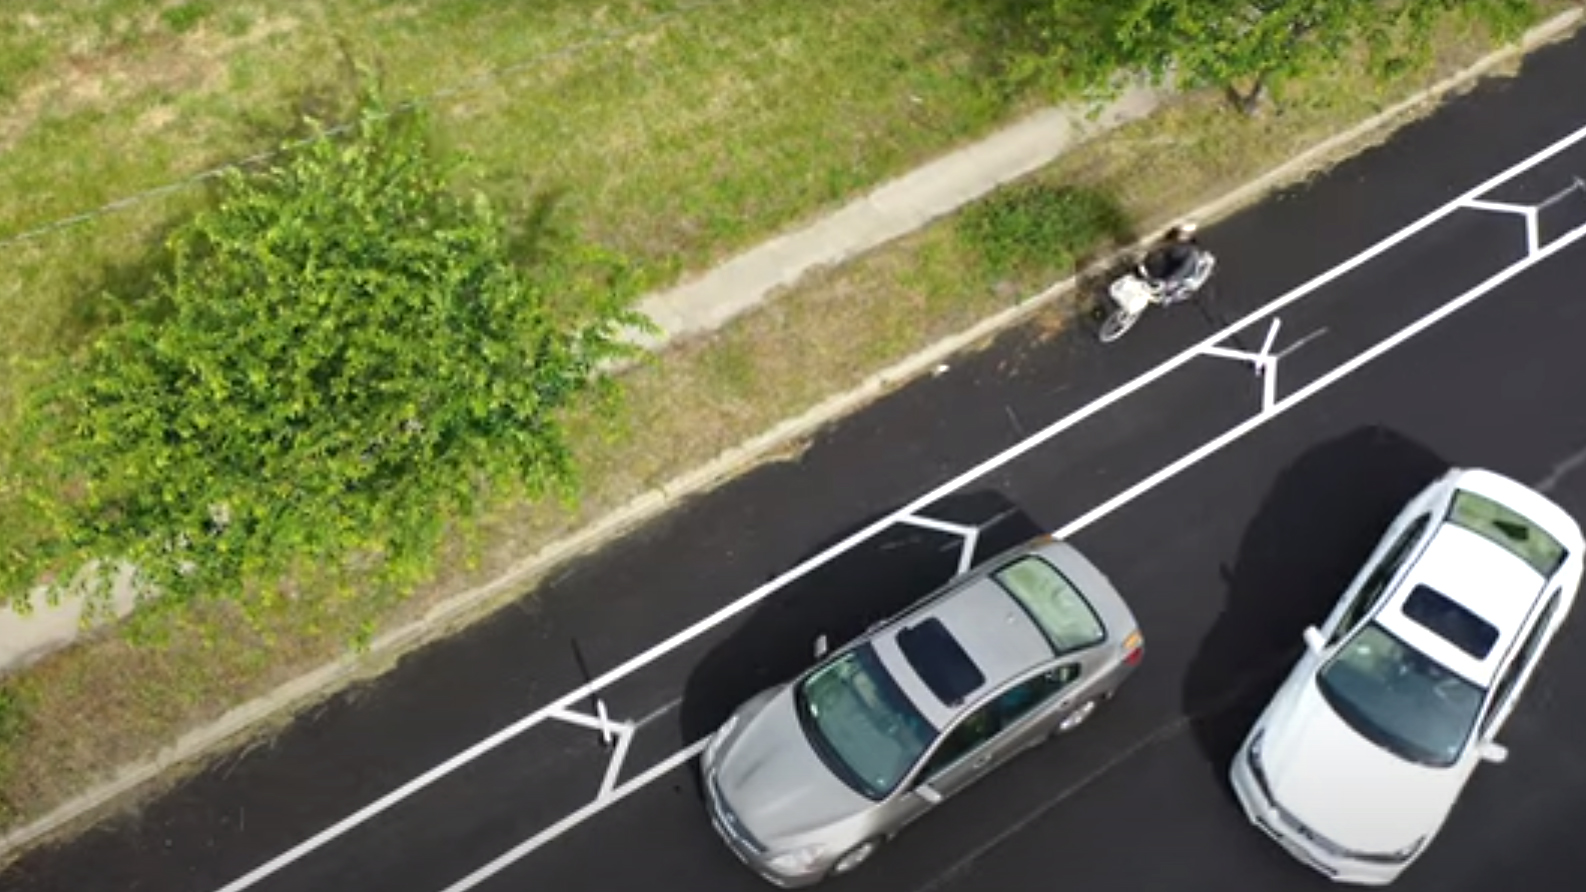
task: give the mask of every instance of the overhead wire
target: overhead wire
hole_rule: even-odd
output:
[[[599,32],[592,36],[486,72],[424,95],[395,104],[383,115],[388,117],[413,111],[498,82],[555,59],[568,57],[652,30],[663,24],[709,8],[726,6],[741,0],[686,0],[665,11],[645,17],[630,25]],[[133,193],[100,206],[13,234],[0,237],[0,248],[15,246],[190,188],[225,175],[229,171],[255,166],[322,139],[333,137],[349,131],[355,123],[348,121],[317,131],[314,135],[194,173],[179,180]]]

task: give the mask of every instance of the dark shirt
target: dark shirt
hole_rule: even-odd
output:
[[[1197,247],[1191,242],[1174,241],[1158,247],[1149,254],[1144,261],[1146,272],[1153,278],[1159,280],[1171,280],[1181,277],[1190,271],[1192,263],[1198,252]]]

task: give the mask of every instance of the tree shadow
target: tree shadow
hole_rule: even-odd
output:
[[[1139,260],[1136,251],[1125,250],[1139,238],[1131,232],[1127,237],[1119,237],[1077,259],[1075,263],[1075,300],[1077,308],[1090,322],[1098,324],[1110,313],[1112,307],[1107,292],[1111,283],[1120,277],[1133,271]]]
[[[699,740],[713,733],[739,705],[766,688],[789,680],[813,664],[815,643],[824,634],[833,650],[865,632],[871,625],[899,613],[953,577],[961,551],[961,536],[897,524],[777,591],[695,665],[687,680],[679,708],[679,721],[685,740]],[[981,490],[944,498],[920,514],[930,518],[972,526],[980,530],[974,558],[977,563],[1043,533],[1034,520],[997,491]],[[837,543],[880,518],[875,516],[812,549],[801,561]],[[698,793],[698,765],[692,771]]]
[[[224,181],[212,173],[240,165],[245,172],[268,160],[279,148],[314,134],[307,117],[334,124],[349,119],[357,109],[360,72],[345,45],[335,77],[298,90],[276,105],[243,108],[238,115],[243,145],[258,147],[252,155],[240,159],[233,154],[209,155],[199,165],[211,174],[197,176],[195,189],[201,193],[198,201],[152,223],[129,256],[134,259],[107,264],[88,276],[76,290],[52,335],[62,352],[70,353],[89,342],[106,329],[135,315],[156,322],[167,318],[172,308],[160,302],[159,282],[171,275],[175,259],[168,248],[170,239],[192,221],[194,210],[215,207],[223,193]]]
[[[382,78],[378,68],[368,68],[360,63],[345,36],[337,36],[336,61],[327,75],[286,92],[283,98],[265,105],[254,105],[240,111],[238,118],[246,145],[260,146],[263,153],[314,136],[317,130],[312,121],[330,129],[355,120],[366,85],[379,90]]]
[[[70,355],[90,343],[108,329],[135,317],[158,322],[168,317],[173,308],[164,298],[160,285],[173,274],[174,256],[168,247],[170,239],[189,223],[190,213],[165,217],[141,235],[135,249],[124,254],[131,259],[110,261],[89,272],[69,292],[63,309],[50,334],[49,342],[58,354]],[[215,197],[213,183],[205,183],[203,202],[207,207]]]
[[[1280,474],[1245,531],[1234,566],[1220,568],[1228,589],[1226,604],[1192,659],[1182,687],[1182,707],[1220,788],[1231,796],[1223,779],[1233,754],[1301,652],[1303,629],[1324,619],[1403,505],[1448,468],[1448,463],[1424,445],[1383,426],[1367,426],[1310,449]]]
[[[1035,72],[1023,63],[1030,59],[1051,57],[1059,45],[1052,35],[1061,33],[1080,43],[1088,42],[1087,35],[1071,33],[1071,28],[1053,28],[1051,0],[940,0],[940,8],[955,20],[959,31],[972,48],[974,70],[986,85],[988,96],[1006,105],[1017,101],[1023,92],[1031,88],[1042,90],[1056,85],[1056,81],[1048,71]]]

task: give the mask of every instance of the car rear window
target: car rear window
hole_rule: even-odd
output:
[[[1497,502],[1471,492],[1460,490],[1454,497],[1448,518],[1454,523],[1479,534],[1516,555],[1543,576],[1551,576],[1563,562],[1567,553],[1560,543],[1541,528],[1518,513]]]
[[[1063,575],[1047,562],[1035,556],[1026,556],[992,575],[1026,611],[1048,639],[1056,652],[1061,654],[1098,644],[1106,638],[1105,629],[1089,604]]]
[[[1440,636],[1473,658],[1481,661],[1488,655],[1498,636],[1498,630],[1475,614],[1438,592],[1423,584],[1415,587],[1403,604],[1403,614]]]
[[[898,646],[916,673],[942,703],[948,706],[957,706],[970,694],[981,687],[985,681],[983,673],[942,623],[934,617],[899,632],[897,639]]]

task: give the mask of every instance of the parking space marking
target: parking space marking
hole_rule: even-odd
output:
[[[1172,462],[1062,527],[1053,534],[1060,538],[1067,538],[1155,488],[1198,462],[1222,449],[1402,344],[1586,236],[1586,224],[1582,224],[1538,251],[1516,262],[1333,369],[1275,404]]]
[[[217,890],[221,892],[241,892],[356,828],[465,765],[548,720],[571,721],[567,707],[598,692],[677,649],[906,518],[916,524],[923,516],[918,512],[994,470],[1008,464],[1194,360],[1234,334],[1329,285],[1462,210],[1476,210],[1471,204],[1499,185],[1586,140],[1586,125],[1495,175],[1349,259],[1280,296],[1002,452],[991,457],[738,598],[605,673],[479,741]],[[617,786],[509,853],[490,863],[500,869],[594,815],[661,774],[658,769],[687,762],[681,756],[704,745],[700,742],[666,760],[628,783]],[[1230,442],[1305,398],[1343,376],[1336,371],[1283,400],[1265,404],[1259,415],[1215,441]],[[1539,248],[1500,275],[1515,275],[1586,234],[1585,225],[1543,248]],[[1185,464],[1183,458],[1160,471],[1123,493],[1134,498],[1214,451],[1203,448],[1204,454]],[[1091,523],[1128,501],[1115,496],[1080,519]],[[461,883],[448,888],[450,892],[471,888]],[[1474,300],[1471,291],[1454,302]],[[489,873],[470,874],[482,880]],[[1476,297],[1497,285],[1489,284]]]
[[[1194,465],[1218,452],[1428,329],[1586,236],[1586,224],[1582,224],[1537,252],[1518,261],[1413,322],[1288,396],[1269,405],[1250,418],[1168,464],[1053,532],[1059,539],[1068,539],[1122,507],[1138,499]],[[544,831],[461,880],[446,888],[443,892],[466,892],[556,838],[559,833]],[[586,817],[591,817],[610,803],[598,803]],[[709,737],[694,743],[690,749],[702,749]],[[560,833],[580,822],[571,822]]]
[[[1535,204],[1489,201],[1474,197],[1464,202],[1464,207],[1473,210],[1520,216],[1524,220],[1528,254],[1536,254],[1542,247],[1540,220],[1541,212],[1568,198],[1578,195],[1586,196],[1586,180],[1574,176],[1570,184],[1550,197]]]
[[[673,755],[632,780],[618,786],[604,799],[591,802],[555,824],[543,830],[446,888],[445,892],[464,892],[475,888],[513,864],[630,795],[656,781],[692,760],[704,749],[708,739],[698,741]]]

